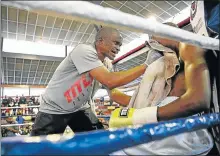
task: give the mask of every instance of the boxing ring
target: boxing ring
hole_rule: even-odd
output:
[[[196,116],[185,118],[172,120],[155,124],[149,124],[137,127],[129,128],[115,129],[94,131],[87,133],[80,133],[73,136],[63,136],[58,134],[38,137],[16,137],[6,138],[1,140],[1,146],[2,155],[59,155],[63,154],[80,155],[97,155],[109,154],[115,151],[125,148],[130,147],[144,143],[152,141],[159,140],[166,137],[178,134],[185,132],[190,132],[201,129],[220,124],[220,113],[215,113],[207,115],[200,116]]]
[[[190,132],[214,126],[220,124],[220,113],[213,113],[200,116],[194,116],[161,122],[157,123],[118,129],[101,130],[84,133],[78,133],[73,136],[64,136],[59,134],[35,137],[21,136],[1,139],[1,155],[59,155],[63,154],[80,155],[98,155],[109,154],[115,151],[153,141],[162,139],[166,137],[176,135],[185,132]],[[47,12],[47,14],[55,14],[61,16],[67,16],[70,18],[87,21],[98,24],[107,25],[113,27],[139,32],[143,32],[152,35],[152,34],[191,44],[207,49],[219,50],[219,40],[199,35],[155,22],[152,25],[152,21],[108,8],[106,8],[86,2],[74,1],[75,2],[67,1],[63,2],[39,1],[32,2],[30,1],[3,1],[2,4],[38,12]]]

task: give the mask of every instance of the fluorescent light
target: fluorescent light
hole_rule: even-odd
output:
[[[156,18],[154,16],[150,16],[148,19],[152,21],[156,21]]]
[[[61,57],[65,57],[65,47],[64,45],[60,45],[50,44],[43,42],[37,42],[25,41],[9,39],[4,39],[3,42],[3,51],[6,52],[18,53],[27,54],[39,55],[48,56]]]

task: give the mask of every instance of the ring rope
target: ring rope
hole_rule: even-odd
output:
[[[183,118],[171,120],[164,122],[142,125],[144,126],[126,128],[105,130],[101,130],[93,131],[89,133],[79,133],[74,136],[50,135],[46,136],[32,137],[21,137],[23,136],[15,137],[4,138],[1,140],[2,152],[3,155],[12,155],[16,154],[21,155],[47,155],[51,154],[56,155],[68,154],[85,155],[83,154],[91,155],[91,152],[93,155],[102,154],[109,154],[115,151],[126,148],[153,141],[162,139],[166,137],[179,134],[185,132],[190,132],[201,129],[207,128],[215,125],[220,124],[220,113],[213,113],[200,116],[192,116],[187,118]]]
[[[113,9],[109,8],[105,8],[101,6],[93,4],[89,2],[81,1],[3,1],[2,4],[20,8],[25,9],[31,11],[41,10],[42,12],[46,10],[46,11],[50,11],[58,16],[57,14],[69,17],[70,14],[73,19],[73,15],[76,19],[81,20],[86,20],[95,23],[105,25],[109,25],[116,28],[120,28],[129,30],[133,31],[142,32],[146,33],[150,35],[156,35],[167,38],[186,43],[195,45],[205,49],[219,50],[219,40],[213,38],[207,37],[200,35],[184,30],[165,25],[158,22],[149,20],[142,17],[137,16],[126,13]]]
[[[31,125],[35,124],[31,122],[28,123],[18,124],[11,124],[1,125],[1,127],[7,127],[20,126]]]

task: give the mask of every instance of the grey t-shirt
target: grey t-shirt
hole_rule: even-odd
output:
[[[93,69],[104,65],[99,59],[96,51],[93,45],[85,44],[79,44],[60,64],[54,73],[45,91],[41,96],[40,105],[39,111],[51,114],[64,114],[71,113],[76,111],[85,109],[90,107],[88,101],[90,100],[93,89],[94,82],[92,77],[90,76],[89,71]]]

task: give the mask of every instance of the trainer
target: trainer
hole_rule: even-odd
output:
[[[104,27],[97,32],[94,44],[79,44],[60,64],[54,73],[45,91],[41,96],[39,112],[38,113],[33,126],[31,134],[32,136],[52,134],[63,133],[67,125],[75,132],[81,132],[99,129],[103,129],[103,125],[99,121],[91,109],[89,102],[94,92],[95,80],[110,89],[124,85],[134,80],[140,76],[145,72],[147,66],[146,63],[128,70],[119,72],[111,72],[105,67],[103,63],[106,57],[113,60],[119,51],[122,44],[122,38],[118,30],[112,28]]]

